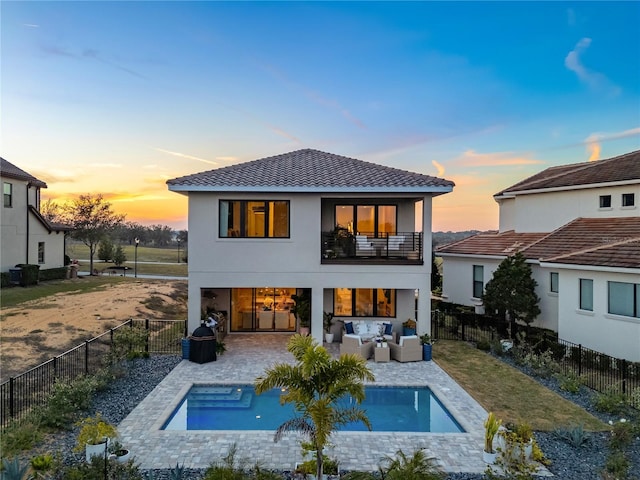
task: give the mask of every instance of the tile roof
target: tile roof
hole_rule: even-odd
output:
[[[267,192],[282,191],[333,192],[347,191],[352,192],[432,192],[436,195],[452,191],[454,182],[439,178],[380,165],[352,158],[311,149],[304,149],[168,180],[169,191],[263,191]]]
[[[565,187],[579,188],[581,186],[619,182],[626,183],[640,183],[640,150],[611,158],[592,162],[587,162],[548,168],[509,187],[495,194],[494,197],[534,190],[555,189]]]
[[[483,233],[446,245],[442,245],[435,250],[439,253],[457,255],[506,256],[519,250],[528,258],[543,262],[566,263],[597,266],[604,266],[628,268],[640,268],[640,217],[621,217],[619,218],[578,218],[550,233],[516,233],[512,231],[500,233],[493,232]]]
[[[547,235],[547,233],[517,233],[511,230],[500,233],[495,231],[489,232],[484,232],[455,242],[437,247],[436,250],[439,253],[445,253],[475,255],[506,256],[522,250]]]
[[[47,188],[46,183],[38,179],[30,174],[19,168],[3,158],[0,157],[0,174],[4,177],[30,182],[34,185],[43,188]]]

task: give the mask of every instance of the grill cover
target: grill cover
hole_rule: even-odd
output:
[[[195,329],[190,339],[190,343],[189,360],[200,364],[210,362],[216,360],[216,341],[214,331],[209,327],[202,325],[196,329]]]

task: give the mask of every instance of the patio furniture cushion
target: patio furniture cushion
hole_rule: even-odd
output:
[[[384,330],[383,334],[386,335],[392,335],[393,325],[390,323],[384,323]]]
[[[344,323],[346,334],[354,334],[354,327],[352,322],[346,322]]]

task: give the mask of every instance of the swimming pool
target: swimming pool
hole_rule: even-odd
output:
[[[162,430],[274,430],[295,415],[292,405],[280,405],[279,398],[282,393],[280,389],[274,389],[257,396],[252,385],[193,385],[163,426]],[[366,399],[360,406],[366,411],[373,431],[461,433],[465,431],[428,387],[370,387],[365,387]],[[343,431],[367,431],[366,427],[361,423],[352,423],[339,428]],[[340,401],[348,404],[353,403],[352,398],[346,398]]]

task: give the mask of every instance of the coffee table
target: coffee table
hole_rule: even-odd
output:
[[[376,347],[372,350],[374,350],[374,361],[377,362],[389,362],[390,360],[390,348],[378,347]]]

